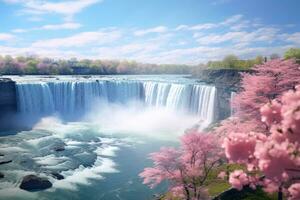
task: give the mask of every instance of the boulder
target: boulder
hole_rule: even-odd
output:
[[[0,179],[4,178],[4,174],[0,172]]]
[[[64,179],[64,176],[58,173],[54,172],[50,174],[55,178],[55,179],[60,180]]]
[[[56,146],[55,148],[54,146],[54,151],[58,152],[66,150],[65,149],[65,147],[63,146]]]
[[[0,165],[7,164],[7,163],[11,163],[13,161],[11,160],[7,160],[3,161],[0,161]]]
[[[51,146],[50,148],[57,152],[64,151],[65,149],[66,144],[64,142],[58,141],[60,142],[56,142],[52,145]]]
[[[48,179],[36,176],[37,175],[28,175],[24,177],[23,178],[23,179],[20,186],[21,189],[32,192],[35,191],[44,190],[52,187],[52,184]]]

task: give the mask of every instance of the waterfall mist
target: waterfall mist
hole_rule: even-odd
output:
[[[88,122],[98,127],[100,132],[113,133],[119,133],[149,135],[147,136],[173,134],[178,135],[183,133],[185,129],[189,128],[198,123],[201,130],[214,121],[215,87],[198,84],[189,80],[181,82],[167,82],[152,80],[124,79],[111,79],[107,80],[91,79],[83,80],[79,79],[53,80],[41,79],[36,81],[25,81],[17,82],[18,105],[21,115],[23,115],[24,122],[28,123],[30,120],[34,123],[43,117],[50,116],[56,116],[65,122],[80,121]]]
[[[157,191],[151,191],[141,183],[137,176],[148,163],[147,155],[152,152],[158,151],[162,146],[177,145],[179,136],[183,134],[185,130],[195,126],[200,129],[204,128],[214,121],[214,108],[216,92],[215,87],[201,84],[189,79],[178,80],[178,78],[159,79],[151,77],[147,78],[114,77],[102,77],[82,78],[78,77],[20,77],[16,80],[17,96],[17,103],[20,122],[29,127],[26,131],[23,130],[14,135],[1,138],[0,151],[14,159],[12,169],[5,172],[5,176],[10,177],[9,183],[0,189],[0,196],[4,195],[5,199],[14,200],[18,197],[28,199],[38,198],[43,199],[52,199],[54,194],[65,199],[73,199],[105,196],[105,199],[120,199],[119,194],[124,199],[131,199],[133,192],[140,199],[146,198],[151,199],[154,193],[159,193],[167,188],[160,187]],[[25,175],[37,173],[53,182],[53,187],[45,192],[34,193],[37,196],[27,198],[17,186]],[[58,173],[65,178],[61,180],[56,179],[53,173]],[[136,193],[132,188],[138,188]]]
[[[199,121],[199,117],[182,111],[176,111],[162,107],[145,107],[142,103],[138,102],[131,102],[125,106],[123,105],[113,104],[97,103],[93,111],[86,115],[84,120],[90,122],[98,127],[100,132],[110,133],[125,134],[132,134],[136,135],[167,139],[173,138],[180,135],[184,133],[185,129],[193,126]]]

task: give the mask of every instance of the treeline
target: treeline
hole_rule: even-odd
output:
[[[223,60],[219,61],[210,61],[206,64],[206,68],[215,69],[231,69],[246,70],[251,69],[254,65],[258,64],[262,64],[264,62],[265,58],[261,56],[257,56],[257,57],[253,59],[243,60],[239,59],[237,56],[233,55],[227,55]]]
[[[0,56],[0,75],[62,75],[85,74],[105,75],[116,74],[191,74],[203,69],[227,69],[246,70],[251,69],[254,65],[263,63],[267,59],[272,59],[279,58],[278,54],[273,54],[267,58],[259,56],[253,59],[243,60],[234,55],[229,55],[220,61],[210,61],[205,64],[200,64],[196,66],[177,64],[150,64],[140,63],[133,61],[102,60],[93,60],[87,59],[77,60],[76,58],[68,59],[61,59],[57,60],[49,58],[41,58],[33,56],[24,57],[20,56],[19,57],[5,56]],[[300,60],[300,48],[293,48],[284,53],[284,59],[294,58]]]
[[[66,60],[64,59],[56,60],[48,58],[41,58],[32,56],[28,57],[18,57],[14,58],[10,56],[0,57],[0,74],[5,75],[61,75],[84,74],[109,75],[110,74],[188,74],[193,66],[183,65],[163,64],[159,65],[155,64],[148,64],[138,63],[134,61],[127,61],[105,60],[93,60],[85,59],[81,60],[73,59]]]
[[[204,66],[205,68],[216,69],[231,69],[246,70],[251,69],[254,65],[261,64],[266,61],[268,60],[272,60],[276,59],[281,58],[278,54],[272,54],[268,57],[258,56],[254,59],[242,60],[237,57],[238,56],[232,55],[225,56],[223,60],[219,61],[210,61],[205,65]],[[286,59],[294,58],[295,59],[300,60],[300,48],[291,48],[285,52],[283,58]]]

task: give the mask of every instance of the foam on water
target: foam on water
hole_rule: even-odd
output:
[[[100,104],[98,102],[109,104],[118,104],[123,106],[131,102],[137,102],[147,108],[165,108],[171,112],[182,112],[194,115],[200,119],[206,121],[209,125],[214,119],[214,112],[216,91],[215,87],[211,86],[198,84],[194,82],[165,82],[153,80],[117,79],[100,79],[89,79],[85,80],[79,79],[73,79],[61,80],[43,79],[32,81],[21,80],[17,79],[17,93],[19,110],[23,115],[44,116],[56,114],[65,120],[80,118],[87,113],[93,112]]]

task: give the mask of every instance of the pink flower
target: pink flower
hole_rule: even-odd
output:
[[[227,175],[226,172],[222,171],[218,174],[218,178],[223,179],[224,180]]]
[[[290,195],[289,200],[299,200],[300,198],[300,183],[296,183],[292,185],[288,188],[288,191]]]
[[[262,116],[262,122],[266,123],[269,127],[272,124],[276,124],[281,122],[282,119],[281,114],[281,104],[279,103],[275,100],[273,100],[271,104],[267,104],[262,107],[261,107],[260,111]]]
[[[224,141],[223,146],[225,148],[225,152],[226,156],[230,161],[240,163],[246,163],[254,159],[253,155],[255,150],[256,144],[258,140],[264,140],[265,138],[264,134],[250,132],[252,133],[232,133],[228,136],[226,137]]]
[[[266,180],[265,178],[262,185],[264,186],[264,191],[269,192],[267,193],[272,193],[277,192],[279,188],[279,184],[266,178]]]
[[[239,190],[241,190],[245,185],[249,184],[249,180],[247,174],[242,170],[235,170],[235,171],[231,173],[229,179],[229,183],[235,188]]]

